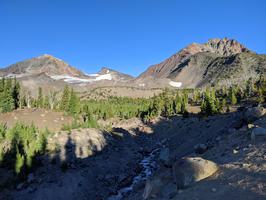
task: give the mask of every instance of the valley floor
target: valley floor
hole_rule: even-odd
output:
[[[46,155],[41,158],[42,166],[38,168],[23,183],[17,183],[16,188],[8,187],[0,192],[0,199],[10,199],[27,200],[34,199],[41,200],[56,199],[61,200],[84,199],[102,200],[116,194],[118,190],[131,185],[133,178],[139,174],[142,170],[139,162],[146,156],[155,149],[169,148],[170,152],[170,157],[173,162],[185,156],[199,156],[219,164],[220,170],[212,176],[197,183],[186,189],[177,191],[175,187],[174,181],[166,182],[154,198],[162,200],[171,199],[181,200],[232,199],[258,200],[266,198],[266,144],[264,139],[252,143],[250,137],[250,131],[246,124],[242,124],[242,111],[231,113],[204,118],[200,118],[196,115],[185,118],[178,116],[169,119],[159,118],[148,125],[143,124],[140,120],[134,119],[113,123],[113,130],[108,132],[91,129],[74,130],[70,133],[62,132],[56,136],[58,141],[62,142],[60,151],[64,152],[63,155],[55,153],[52,158]],[[120,199],[135,200],[143,199],[142,195],[145,187],[145,181],[140,181],[133,190]],[[196,154],[194,148],[198,144],[204,144],[208,147],[203,154]],[[252,124],[266,128],[266,117],[262,117]],[[90,153],[83,150],[84,145],[95,153],[87,157]],[[8,179],[8,174],[0,170],[0,175],[4,175],[2,179]],[[155,160],[158,161],[158,154],[156,154]],[[170,167],[164,170],[171,170]]]

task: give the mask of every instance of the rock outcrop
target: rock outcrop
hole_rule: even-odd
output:
[[[169,76],[177,67],[180,64],[186,60],[193,55],[198,54],[196,53],[206,52],[213,53],[219,56],[228,56],[244,52],[251,52],[251,51],[235,40],[231,39],[224,38],[222,39],[210,39],[207,43],[203,44],[192,43],[192,44],[184,48],[164,61],[158,64],[150,66],[145,72],[140,75],[141,78],[152,76],[159,78],[165,78]]]
[[[80,130],[76,129],[71,131],[70,133],[66,131],[63,131],[59,133],[57,133],[48,140],[48,148],[50,151],[59,153],[61,161],[67,160],[67,159],[71,161],[76,158],[86,158],[94,153],[98,151],[100,151],[105,147],[107,143],[107,139],[106,138],[108,137],[107,133],[101,131],[96,129],[84,129]]]

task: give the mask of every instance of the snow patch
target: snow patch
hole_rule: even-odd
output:
[[[96,77],[96,81],[101,80],[112,80],[112,75],[108,73],[109,74],[100,75]],[[108,71],[109,71],[109,70],[108,69]]]
[[[95,76],[90,76],[93,78],[80,78],[67,75],[58,75],[50,76],[52,79],[57,80],[62,80],[69,83],[87,83],[103,80],[112,80],[112,78],[111,74],[98,75],[98,74],[96,75],[95,73]]]
[[[145,87],[145,83],[140,83],[139,86],[141,87]]]
[[[174,87],[176,87],[180,88],[182,86],[182,82],[178,82],[170,81],[169,84],[170,85]]]
[[[18,78],[23,77],[28,75],[24,74],[15,74],[11,73],[7,75],[6,74],[5,78]]]
[[[99,76],[99,74],[85,74],[88,76],[95,77]]]

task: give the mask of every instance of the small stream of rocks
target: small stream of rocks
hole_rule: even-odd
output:
[[[146,181],[153,173],[156,169],[157,168],[157,164],[155,159],[156,153],[157,155],[160,151],[159,147],[153,150],[153,151],[143,158],[139,164],[142,166],[142,170],[139,174],[134,177],[132,182],[130,186],[125,187],[118,190],[117,195],[113,195],[106,199],[109,200],[120,200],[124,198],[122,197],[125,197],[131,193],[135,187],[143,181]]]

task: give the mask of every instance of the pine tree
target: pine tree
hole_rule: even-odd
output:
[[[178,92],[175,97],[173,105],[174,105],[174,113],[177,114],[181,112],[181,102],[182,100]]]
[[[188,97],[186,93],[185,92],[182,96],[181,101],[181,106],[180,110],[181,114],[187,114],[188,101]]]
[[[203,100],[201,106],[201,112],[206,115],[212,115],[217,113],[218,112],[217,107],[216,108],[217,103],[214,103],[217,101],[216,96],[214,90],[210,91],[208,88],[204,93]]]
[[[24,165],[25,160],[24,156],[20,154],[18,150],[17,149],[16,157],[15,170],[16,174],[20,174],[21,172],[21,170]]]
[[[14,81],[14,85],[12,89],[12,95],[14,102],[14,107],[16,110],[19,106],[20,92],[20,85],[18,81],[17,81],[15,77]]]
[[[79,109],[79,100],[76,94],[72,88],[71,90],[69,102],[69,113],[73,114],[77,114]]]
[[[236,105],[237,103],[237,98],[235,93],[235,89],[232,87],[230,89],[230,101],[232,105]]]
[[[15,108],[14,104],[14,100],[12,94],[12,80],[10,79],[2,79],[1,86],[2,88],[2,92],[0,94],[0,112],[7,112],[11,111]]]
[[[69,104],[70,94],[68,86],[65,86],[61,99],[59,109],[63,111],[68,111]]]

